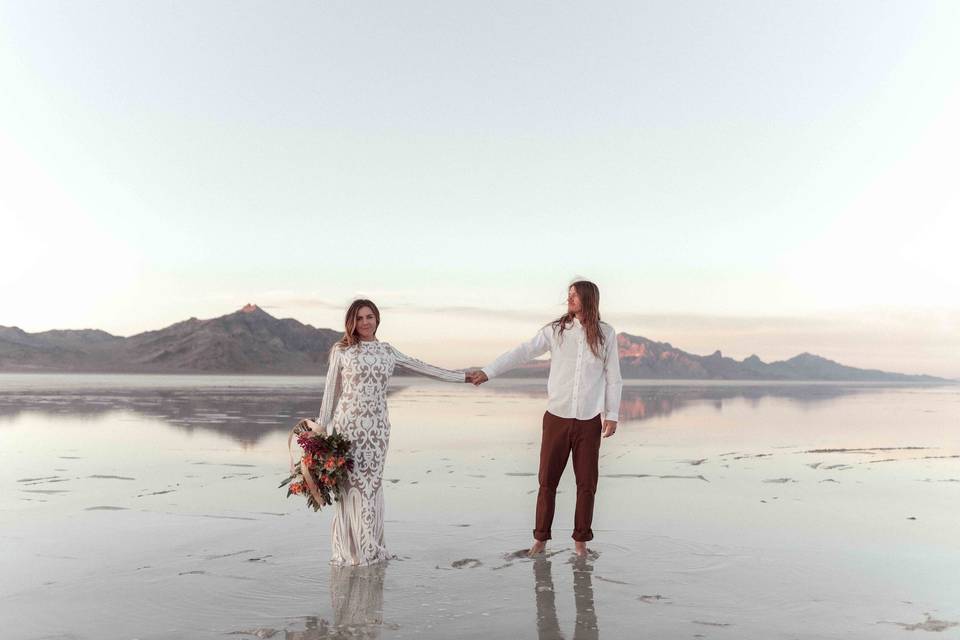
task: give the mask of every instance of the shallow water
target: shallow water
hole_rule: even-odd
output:
[[[495,381],[480,388],[398,378],[389,398],[393,428],[386,470],[387,542],[396,559],[379,568],[336,570],[329,566],[329,514],[308,511],[276,487],[286,474],[286,431],[300,417],[316,415],[323,379],[282,377],[0,375],[0,614],[4,638],[430,638],[469,637],[612,638],[886,638],[921,633],[960,637],[960,387],[799,384],[631,383],[624,390],[623,420],[617,434],[603,443],[591,558],[572,557],[573,475],[569,469],[561,484],[550,557],[532,561],[517,553],[529,544],[535,497],[540,421],[545,405],[543,381]]]

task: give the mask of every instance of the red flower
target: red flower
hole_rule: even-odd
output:
[[[332,456],[327,459],[325,466],[326,469],[331,471],[336,468],[337,464],[336,459]]]

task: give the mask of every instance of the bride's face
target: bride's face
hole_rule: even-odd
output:
[[[373,340],[377,329],[377,322],[373,311],[370,307],[364,306],[357,311],[356,320],[356,331],[361,340]]]

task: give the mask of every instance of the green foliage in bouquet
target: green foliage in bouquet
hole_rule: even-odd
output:
[[[308,506],[316,511],[331,504],[341,498],[341,485],[354,465],[351,441],[339,433],[326,434],[314,431],[306,426],[306,421],[302,421],[294,427],[292,435],[296,435],[298,445],[303,449],[303,455],[291,475],[280,484],[280,488],[287,486],[287,497],[294,495],[305,495]]]

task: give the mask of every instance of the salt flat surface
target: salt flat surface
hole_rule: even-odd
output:
[[[0,613],[4,638],[564,638],[888,638],[960,635],[960,386],[780,384],[629,383],[624,391],[623,422],[616,436],[604,441],[591,558],[572,557],[573,475],[570,467],[561,485],[549,556],[532,561],[519,553],[531,540],[544,382],[496,381],[480,388],[397,378],[389,397],[393,429],[385,474],[388,546],[397,558],[381,567],[340,571],[328,566],[330,513],[308,511],[276,487],[286,474],[286,432],[298,418],[316,415],[323,378],[215,376],[58,376],[0,375]]]

